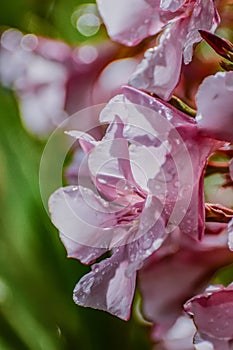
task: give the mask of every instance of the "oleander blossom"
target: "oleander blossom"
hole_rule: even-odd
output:
[[[220,350],[228,350],[232,349],[233,337],[233,330],[232,326],[233,322],[233,284],[228,285],[230,286],[225,287],[221,285],[215,285],[211,286],[202,294],[198,295],[187,301],[184,307],[186,312],[193,318],[197,331],[195,338],[197,346],[197,349],[202,349],[201,344],[212,345],[207,349]]]
[[[77,47],[72,47],[61,41],[40,37],[33,34],[28,34],[24,35],[18,30],[10,28],[3,32],[1,36],[0,53],[0,81],[4,86],[9,87],[15,92],[18,100],[20,112],[24,126],[32,133],[37,136],[44,138],[71,114],[80,110],[93,104],[93,89],[100,73],[106,65],[114,59],[119,46],[109,41],[96,45],[84,45]],[[114,95],[112,89],[109,89],[108,94],[102,89],[99,93],[99,99],[102,98],[102,101],[107,101],[109,97]],[[85,129],[90,122],[86,118],[79,127]],[[122,83],[128,80],[120,74],[118,80]],[[114,86],[114,92],[118,87]],[[127,78],[127,73],[124,72]]]
[[[206,231],[202,241],[195,241],[188,236],[181,235],[178,229],[170,235],[161,247],[148,258],[143,268],[139,271],[138,278],[139,287],[142,294],[143,315],[151,322],[153,322],[152,337],[154,341],[165,342],[174,323],[182,316],[183,308],[183,304],[189,299],[202,291],[219,268],[228,265],[233,262],[233,253],[228,249],[227,242],[227,232],[225,224],[221,224],[211,223]],[[183,345],[182,349],[186,350],[188,342],[192,344],[192,337],[186,340],[181,331],[180,341]],[[173,349],[180,349],[182,345],[178,344],[180,348],[176,345]],[[170,344],[169,349],[173,348]]]
[[[144,59],[138,66],[130,78],[129,83],[133,86],[148,91],[153,92],[165,100],[169,100],[179,80],[182,61],[182,56],[185,64],[187,64],[191,61],[193,52],[193,45],[202,40],[198,30],[215,31],[219,23],[219,16],[212,0],[203,1],[199,0],[163,1],[156,0],[152,1],[139,0],[135,1],[133,0],[127,1],[127,6],[124,1],[108,0],[97,0],[98,7],[109,34],[112,39],[129,46],[136,45],[145,38],[156,34],[165,28],[165,30],[160,37],[158,45],[146,51]]]
[[[112,99],[101,112],[100,121],[109,125],[101,141],[96,141],[92,136],[74,130],[67,133],[77,139],[86,155],[84,166],[88,168],[91,182],[89,189],[81,185],[60,188],[50,197],[49,206],[53,223],[59,229],[61,238],[68,252],[68,256],[78,259],[85,264],[92,264],[106,252],[110,252],[108,257],[91,266],[91,272],[81,278],[74,290],[74,299],[77,304],[107,311],[123,319],[129,318],[135,286],[136,272],[141,269],[146,259],[161,246],[170,233],[178,228],[181,235],[188,236],[197,241],[203,237],[204,227],[203,172],[207,158],[221,143],[215,140],[199,134],[198,126],[195,120],[163,102],[133,88],[125,87],[122,94]]]

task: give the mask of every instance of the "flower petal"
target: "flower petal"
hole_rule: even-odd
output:
[[[233,72],[219,72],[213,76],[207,77],[199,87],[196,99],[198,108],[197,115],[196,119],[200,129],[203,133],[211,137],[226,141],[233,142],[233,127],[232,129],[233,121]]]
[[[230,349],[233,338],[233,331],[232,327],[233,321],[233,284],[230,284],[227,288],[220,285],[215,286],[211,286],[211,288],[207,288],[206,292],[194,297],[185,303],[184,307],[186,312],[192,316],[198,331],[198,333],[203,340],[208,341],[213,344],[215,350]]]
[[[129,277],[126,278],[125,271],[128,265],[128,261],[126,248],[121,248],[116,250],[110,258],[104,260],[98,264],[92,265],[92,271],[86,275],[79,281],[74,290],[74,301],[79,305],[94,308],[106,311],[124,320],[128,320],[130,316],[131,307],[135,286],[136,272]]]
[[[98,190],[110,200],[116,201],[122,196],[122,192],[125,186],[136,185],[132,174],[129,157],[128,141],[123,136],[123,130],[124,126],[120,118],[116,117],[113,122],[109,125],[104,138],[93,148],[89,155],[88,161],[89,169]]]
[[[186,238],[177,231],[170,235],[161,247],[147,260],[145,265],[139,272],[139,284],[143,299],[143,307],[144,313],[147,319],[155,323],[154,337],[160,340],[176,320],[182,313],[182,306],[185,301],[196,293],[202,290],[203,285],[208,282],[212,275],[215,273],[216,269],[231,263],[233,260],[233,253],[230,252],[226,245],[219,244],[219,238],[215,235],[212,236],[212,243],[203,243],[197,242],[187,236]]]
[[[140,41],[149,36],[153,35],[159,31],[160,31],[164,23],[160,21],[159,10],[159,0],[154,1],[136,0],[127,0],[127,4],[124,0],[97,0],[98,8],[106,26],[111,39],[118,41],[123,44],[129,46],[137,45]]]
[[[202,30],[215,31],[220,21],[219,16],[215,8],[214,4],[212,0],[204,1],[198,0],[196,1],[192,1],[192,10],[191,15],[186,21],[188,22],[183,23],[183,27],[186,31],[186,36],[184,42],[184,63],[187,64],[192,60],[193,50],[193,45],[198,42],[202,39],[198,31],[198,30]]]
[[[163,10],[167,10],[173,12],[177,11],[179,8],[183,6],[186,1],[187,0],[161,0],[160,2],[160,6]]]
[[[165,32],[161,35],[159,45],[152,49],[146,51],[143,61],[138,66],[136,70],[129,79],[129,84],[135,87],[154,93],[165,100],[169,100],[179,80],[182,60],[182,44],[180,34],[180,25],[173,24],[165,30]]]
[[[50,198],[49,203],[49,207],[52,221],[59,230],[61,234],[69,239],[68,243],[74,242],[89,247],[101,249],[101,253],[103,249],[109,250],[113,245],[118,243],[118,240],[124,239],[126,235],[125,226],[117,226],[117,215],[122,208],[119,208],[115,205],[113,206],[108,202],[104,200],[90,190],[82,187],[69,186],[67,187],[58,189]],[[76,256],[76,258],[81,259],[82,257]],[[73,250],[76,250],[75,245]]]
[[[107,249],[101,248],[95,248],[82,245],[64,235],[64,234],[60,233],[60,238],[64,245],[67,251],[67,256],[70,258],[74,258],[79,260],[84,264],[90,264],[105,253]]]

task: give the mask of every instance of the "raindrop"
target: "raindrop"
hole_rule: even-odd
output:
[[[93,62],[97,59],[98,55],[98,52],[96,48],[92,46],[88,45],[83,45],[85,46],[81,46],[77,53],[77,56],[83,63],[88,64],[92,63]]]
[[[36,36],[33,34],[26,34],[28,35],[24,35],[21,40],[20,45],[25,51],[32,51],[36,48],[38,44],[38,40]]]
[[[145,239],[142,243],[142,247],[145,251],[146,250],[150,248],[153,242],[153,237],[149,237],[145,238]]]
[[[20,43],[20,41],[23,36],[23,35],[20,31],[12,29],[9,29],[4,32],[1,37],[1,45],[6,49],[10,51],[14,51],[18,46]]]
[[[84,293],[89,294],[91,290],[91,288],[94,282],[94,277],[90,277],[88,280],[84,281],[82,285],[82,289]]]
[[[99,18],[96,15],[88,13],[79,17],[76,23],[76,26],[79,32],[83,35],[88,37],[91,36],[95,35],[98,31],[100,27],[100,22]]]

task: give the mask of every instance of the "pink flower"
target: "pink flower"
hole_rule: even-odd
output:
[[[209,342],[214,350],[229,350],[232,348],[233,334],[233,330],[232,326],[233,322],[233,286],[231,283],[227,288],[220,285],[210,287],[202,294],[198,295],[187,301],[184,307],[187,313],[192,316],[197,329],[196,339],[196,343]]]
[[[1,37],[0,56],[0,80],[4,85],[13,89],[16,93],[19,103],[22,120],[27,129],[37,136],[42,137],[46,136],[58,126],[65,118],[81,109],[90,106],[93,102],[92,90],[100,72],[105,66],[109,62],[114,58],[118,48],[115,44],[108,42],[97,46],[89,45],[84,45],[75,48],[69,46],[63,42],[35,36],[34,34],[29,34],[23,35],[20,31],[13,29],[9,29],[4,32]],[[110,91],[107,96],[101,96],[105,102],[109,97]]]
[[[189,237],[181,234],[178,230],[168,237],[162,246],[148,258],[144,266],[139,272],[139,285],[142,295],[143,311],[146,319],[154,323],[152,336],[155,341],[166,339],[167,333],[171,327],[182,314],[183,306],[186,300],[190,298],[194,295],[201,292],[210,279],[218,269],[233,262],[233,253],[228,250],[227,243],[227,232],[223,230],[218,234],[213,231],[205,235],[203,240],[200,242],[195,241]]]
[[[194,242],[202,237],[204,226],[203,175],[206,159],[215,148],[219,146],[219,142],[200,135],[195,120],[149,95],[132,88],[124,87],[123,94],[114,97],[100,113],[100,122],[109,124],[105,135],[101,141],[97,141],[89,135],[76,131],[68,132],[77,139],[86,155],[84,163],[88,168],[92,183],[88,189],[80,181],[78,185],[58,189],[50,198],[49,205],[53,223],[59,229],[61,238],[68,251],[68,255],[77,259],[86,264],[91,264],[106,252],[111,251],[110,257],[92,266],[92,270],[79,281],[74,291],[74,299],[77,304],[101,309],[128,320],[135,286],[136,271],[140,269],[147,258],[159,248],[168,235],[178,227],[181,235],[193,237]]]
[[[201,40],[199,29],[214,31],[219,23],[219,18],[212,0],[204,1],[197,0],[165,1],[148,1],[142,0],[132,1],[128,1],[126,6],[124,1],[114,1],[98,0],[97,2],[99,9],[111,38],[129,46],[138,44],[142,39],[160,32],[165,26],[167,26],[159,41],[159,45],[146,51],[144,60],[139,65],[130,79],[130,84],[135,87],[153,92],[167,101],[171,96],[173,91],[179,80],[182,60],[183,55],[185,64],[189,63],[192,58],[193,45]]]

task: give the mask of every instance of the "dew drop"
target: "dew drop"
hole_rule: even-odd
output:
[[[82,285],[82,289],[85,294],[89,294],[91,290],[91,288],[94,282],[94,277],[90,277],[88,280],[84,281]]]

